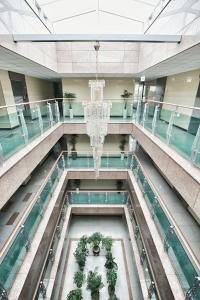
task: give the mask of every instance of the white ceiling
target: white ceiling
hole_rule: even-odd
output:
[[[55,72],[39,64],[16,53],[1,46],[0,47],[0,69],[8,70],[19,73],[27,75],[34,76],[40,78],[48,79],[55,78],[59,77],[58,73]]]
[[[181,53],[174,56],[145,70],[140,73],[136,74],[101,74],[101,76],[108,77],[122,76],[125,77],[140,77],[141,75],[145,75],[147,79],[152,79],[166,76],[188,71],[198,69],[200,69],[200,44],[199,44],[186,50]],[[81,74],[62,74],[58,73],[24,57],[1,46],[0,47],[0,69],[8,70],[23,74],[40,78],[57,80],[62,77],[80,77]],[[85,76],[94,76],[94,74],[82,74],[83,78]]]
[[[182,52],[151,67],[145,70],[138,74],[137,75],[139,78],[141,75],[145,75],[147,79],[148,78],[155,79],[153,78],[158,78],[166,76],[184,72],[193,70],[198,69],[200,69],[200,44],[197,45],[192,47]]]

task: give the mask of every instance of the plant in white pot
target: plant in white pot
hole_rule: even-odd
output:
[[[64,92],[64,98],[68,99],[69,105],[69,113],[70,119],[73,119],[73,112],[72,103],[75,98],[76,98],[76,94],[74,93],[68,92]]]
[[[123,98],[124,102],[123,115],[123,119],[126,119],[127,117],[127,108],[128,100],[130,97],[131,96],[134,94],[130,92],[127,92],[129,91],[125,89],[122,95],[120,96]]]

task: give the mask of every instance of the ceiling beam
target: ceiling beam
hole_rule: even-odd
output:
[[[57,42],[62,41],[69,42],[73,42],[77,41],[82,42],[94,41],[109,42],[139,42],[162,43],[180,43],[181,41],[181,35],[155,35],[135,34],[12,34],[14,42]]]

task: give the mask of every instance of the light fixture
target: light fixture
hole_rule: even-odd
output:
[[[93,152],[94,166],[96,178],[99,177],[99,171],[101,164],[101,158],[103,151],[103,146],[105,138],[107,134],[108,123],[110,118],[111,101],[103,101],[103,89],[105,85],[105,80],[98,80],[98,56],[100,45],[98,41],[94,47],[96,54],[96,80],[89,80],[89,86],[91,90],[91,99],[83,103],[84,109],[84,115],[86,123],[87,133],[90,138],[90,144],[92,148]]]

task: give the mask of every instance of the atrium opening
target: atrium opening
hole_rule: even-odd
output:
[[[200,0],[73,0],[0,0],[0,300],[148,300],[200,300]]]

